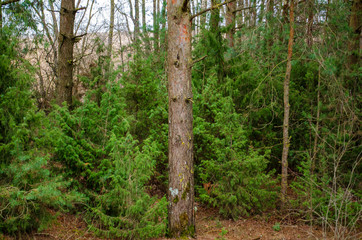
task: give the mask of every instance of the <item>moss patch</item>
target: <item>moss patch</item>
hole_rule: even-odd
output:
[[[184,227],[185,229],[188,224],[188,214],[185,212],[181,214],[179,218],[180,223],[180,227],[183,229]]]
[[[190,183],[188,182],[184,191],[183,191],[181,199],[184,200],[186,199],[187,194],[190,190]]]

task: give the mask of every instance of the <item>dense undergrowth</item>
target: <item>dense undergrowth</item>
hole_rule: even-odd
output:
[[[217,208],[222,216],[236,219],[276,209],[298,209],[297,216],[324,227],[325,231],[334,231],[336,237],[344,238],[348,231],[356,229],[361,220],[361,183],[360,87],[357,82],[361,75],[361,68],[349,69],[344,68],[345,54],[336,50],[346,38],[332,34],[315,43],[316,47],[307,50],[302,34],[298,32],[292,68],[290,102],[292,111],[290,129],[291,143],[289,161],[291,188],[295,198],[282,207],[279,198],[278,175],[282,150],[283,96],[283,82],[285,70],[286,44],[282,37],[269,45],[272,33],[267,25],[262,24],[256,31],[242,30],[233,49],[226,47],[226,42],[218,41],[217,32],[205,29],[196,37],[193,54],[195,58],[202,57],[204,52],[208,53],[207,57],[193,66],[195,184],[197,201],[208,206]],[[90,76],[81,78],[87,91],[82,102],[78,102],[71,111],[67,106],[54,105],[45,112],[37,107],[32,88],[35,68],[25,60],[14,30],[4,30],[0,42],[0,232],[8,235],[44,229],[52,219],[48,209],[70,212],[85,212],[85,221],[96,234],[108,237],[121,237],[127,239],[143,239],[165,235],[167,231],[167,200],[152,195],[155,185],[164,195],[167,184],[167,138],[168,134],[167,113],[167,80],[163,65],[165,52],[148,56],[137,53],[134,58],[123,66],[126,70],[107,73],[104,62],[97,63]],[[348,26],[336,23],[341,16],[336,14],[329,18],[331,30],[348,34]],[[335,11],[339,13],[342,6],[336,5]],[[243,36],[249,36],[248,40],[241,40]],[[256,41],[257,37],[266,41]]]

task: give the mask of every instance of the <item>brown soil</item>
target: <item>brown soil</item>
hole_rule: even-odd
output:
[[[323,239],[322,231],[311,227],[302,223],[294,224],[279,223],[280,229],[274,230],[273,225],[275,229],[278,222],[273,216],[268,218],[260,217],[241,219],[237,221],[222,219],[217,212],[218,211],[199,207],[196,217],[196,239],[203,240],[296,240],[301,239],[305,240],[314,239]],[[158,238],[157,240],[168,240],[168,238]],[[334,239],[329,237],[325,240]]]
[[[313,228],[303,223],[289,223],[285,220],[279,220],[275,217],[260,217],[248,218],[235,221],[220,218],[216,210],[212,210],[205,208],[199,207],[196,217],[196,239],[203,240],[291,240],[296,240],[301,239],[306,240],[313,239],[334,239],[330,236],[324,238],[321,229]],[[95,236],[87,227],[81,216],[77,216],[70,214],[63,214],[58,216],[48,229],[39,233],[34,233],[30,235],[21,235],[15,239],[25,239],[44,240],[48,239],[71,240],[81,240],[90,239],[94,240],[103,239]],[[0,239],[10,240],[16,238],[4,237],[0,235]],[[158,238],[152,240],[166,240],[169,238]],[[280,229],[277,228],[278,222],[280,222]],[[185,239],[193,239],[191,238],[182,238]]]

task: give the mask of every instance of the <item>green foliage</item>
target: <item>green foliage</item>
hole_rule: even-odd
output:
[[[19,43],[21,34],[30,27],[35,30],[36,26],[29,10],[32,2],[23,1],[4,6],[3,26],[0,36],[0,232],[10,234],[44,228],[52,218],[48,209],[64,211],[85,209],[88,226],[97,234],[107,237],[118,237],[126,239],[142,239],[163,236],[166,232],[167,200],[161,196],[167,192],[168,115],[167,76],[164,68],[165,54],[163,47],[157,53],[146,56],[138,42],[133,45],[136,54],[131,54],[120,70],[112,71],[110,59],[105,56],[105,45],[99,38],[95,39],[95,63],[88,75],[78,77],[87,91],[84,99],[78,101],[70,111],[66,106],[54,106],[46,114],[38,110],[34,102],[33,77],[36,70],[24,58],[23,54],[28,53],[30,48]],[[236,30],[234,47],[228,47],[222,33],[230,29],[219,27],[220,16],[216,14],[210,20],[211,28],[205,26],[193,40],[193,59],[205,58],[192,66],[195,182],[197,200],[217,208],[224,217],[237,218],[260,213],[274,207],[277,201],[277,181],[282,151],[283,101],[283,83],[285,75],[289,24],[275,11],[266,13],[266,22],[261,9],[257,23],[244,18]],[[300,210],[301,216],[336,232],[336,238],[341,239],[343,229],[355,229],[361,219],[361,195],[360,187],[362,167],[360,163],[361,143],[360,118],[361,114],[360,87],[361,69],[347,64],[349,55],[357,52],[349,48],[352,34],[349,24],[351,2],[337,1],[329,4],[314,2],[313,11],[318,11],[318,28],[312,27],[313,47],[307,46],[303,21],[296,24],[290,85],[290,116],[289,133],[291,142],[288,160],[290,173],[296,173],[291,186],[299,198],[291,203]],[[296,8],[296,16],[309,20],[308,5],[302,2]],[[162,9],[157,19],[158,25],[166,26],[166,1],[162,1]],[[159,33],[161,44],[167,41],[165,26]],[[39,36],[34,40],[50,48],[44,37]],[[278,232],[281,226],[277,222],[272,228]],[[224,228],[220,234],[222,240],[227,233]],[[37,1],[35,7],[41,7],[42,1]],[[162,195],[157,199],[153,195]]]
[[[166,231],[167,202],[165,198],[158,200],[149,196],[146,192],[146,185],[154,173],[157,159],[163,156],[162,144],[154,140],[152,135],[143,140],[141,146],[132,134],[136,116],[127,115],[127,107],[132,100],[127,100],[127,93],[122,85],[118,82],[109,80],[107,84],[98,86],[103,88],[103,93],[98,99],[99,104],[93,100],[98,88],[87,92],[84,103],[70,112],[67,107],[54,106],[54,110],[49,116],[54,125],[51,135],[56,136],[52,141],[56,154],[54,158],[63,166],[59,170],[63,175],[72,180],[72,187],[86,193],[91,200],[88,206],[86,220],[93,231],[98,234],[108,237],[121,237],[129,239],[137,238],[142,239],[164,235]],[[96,75],[103,78],[101,68]],[[149,114],[149,110],[139,109],[145,113]],[[147,103],[141,106],[148,107]]]
[[[158,201],[154,198],[151,198],[145,191],[145,185],[149,180],[155,165],[154,157],[158,154],[156,145],[147,139],[142,151],[138,151],[137,142],[129,134],[122,138],[113,135],[110,140],[112,165],[113,167],[109,176],[109,183],[95,198],[96,206],[90,209],[90,213],[89,224],[96,233],[110,237],[120,237],[130,239],[142,239],[161,236],[165,234],[166,230],[167,202],[165,197]]]
[[[26,61],[16,54],[17,43],[15,39],[12,45],[7,42],[13,37],[5,32],[1,33],[0,50],[1,61],[0,66],[1,78],[0,107],[0,130],[1,134],[0,143],[0,204],[1,208],[0,217],[0,232],[11,234],[18,232],[43,228],[51,217],[48,208],[67,210],[73,208],[75,203],[83,201],[85,196],[67,189],[70,183],[64,180],[61,175],[56,176],[51,168],[48,141],[51,137],[47,131],[49,124],[43,112],[38,112],[31,96],[30,86],[33,80],[32,75],[33,70]]]
[[[281,223],[277,222],[272,226],[274,227],[272,227],[274,231],[278,231],[277,232],[281,230],[280,224]]]
[[[207,192],[204,188],[198,187],[198,191],[200,200],[213,206],[218,207],[221,214],[226,217],[231,217],[235,219],[246,215],[258,213],[274,206],[276,198],[276,189],[273,188],[275,182],[272,178],[272,173],[266,173],[270,150],[262,149],[255,149],[249,135],[250,134],[243,125],[244,119],[243,114],[239,113],[234,100],[241,97],[233,91],[233,80],[230,78],[224,78],[225,83],[220,86],[214,74],[205,80],[206,84],[202,88],[200,94],[195,94],[195,100],[199,103],[194,108],[195,115],[194,128],[196,171],[197,181],[201,183],[211,183],[212,187]]]

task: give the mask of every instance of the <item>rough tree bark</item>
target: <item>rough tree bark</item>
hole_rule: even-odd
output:
[[[360,60],[361,49],[360,48],[360,41],[362,26],[361,27],[362,21],[362,4],[361,0],[353,0],[350,18],[349,25],[351,29],[353,32],[349,45],[349,50],[351,53],[349,57],[349,64],[348,64],[350,68],[354,65],[358,64]]]
[[[58,63],[58,78],[56,90],[57,94],[56,98],[59,105],[61,105],[65,100],[69,106],[73,105],[72,104],[73,76],[73,58],[74,36],[73,36],[75,16],[76,11],[75,8],[75,0],[61,0],[60,20],[59,43],[58,53],[59,58]]]
[[[139,25],[139,15],[140,17],[139,8],[139,0],[135,0],[135,17],[134,26],[135,24],[134,29],[134,36],[136,43],[137,41],[138,43],[140,30]]]
[[[226,25],[228,29],[228,30],[226,34],[226,38],[228,42],[229,47],[232,48],[234,45],[234,40],[235,22],[235,14],[236,16],[235,7],[236,2],[231,2],[227,4],[226,19]]]
[[[284,109],[283,132],[283,146],[282,159],[281,194],[281,199],[284,207],[286,200],[287,187],[288,169],[288,155],[290,143],[289,134],[288,135],[289,127],[289,114],[290,110],[289,97],[289,88],[291,69],[291,61],[293,48],[294,30],[294,0],[290,0],[290,30],[288,45],[288,49],[287,64],[286,73],[284,81]]]
[[[167,59],[168,71],[169,116],[169,187],[168,196],[170,204],[169,207],[169,232],[171,236],[193,235],[195,227],[194,210],[193,145],[193,130],[192,126],[193,122],[192,107],[193,100],[191,84],[191,25],[189,0],[169,0],[167,5],[168,17],[168,55]]]

